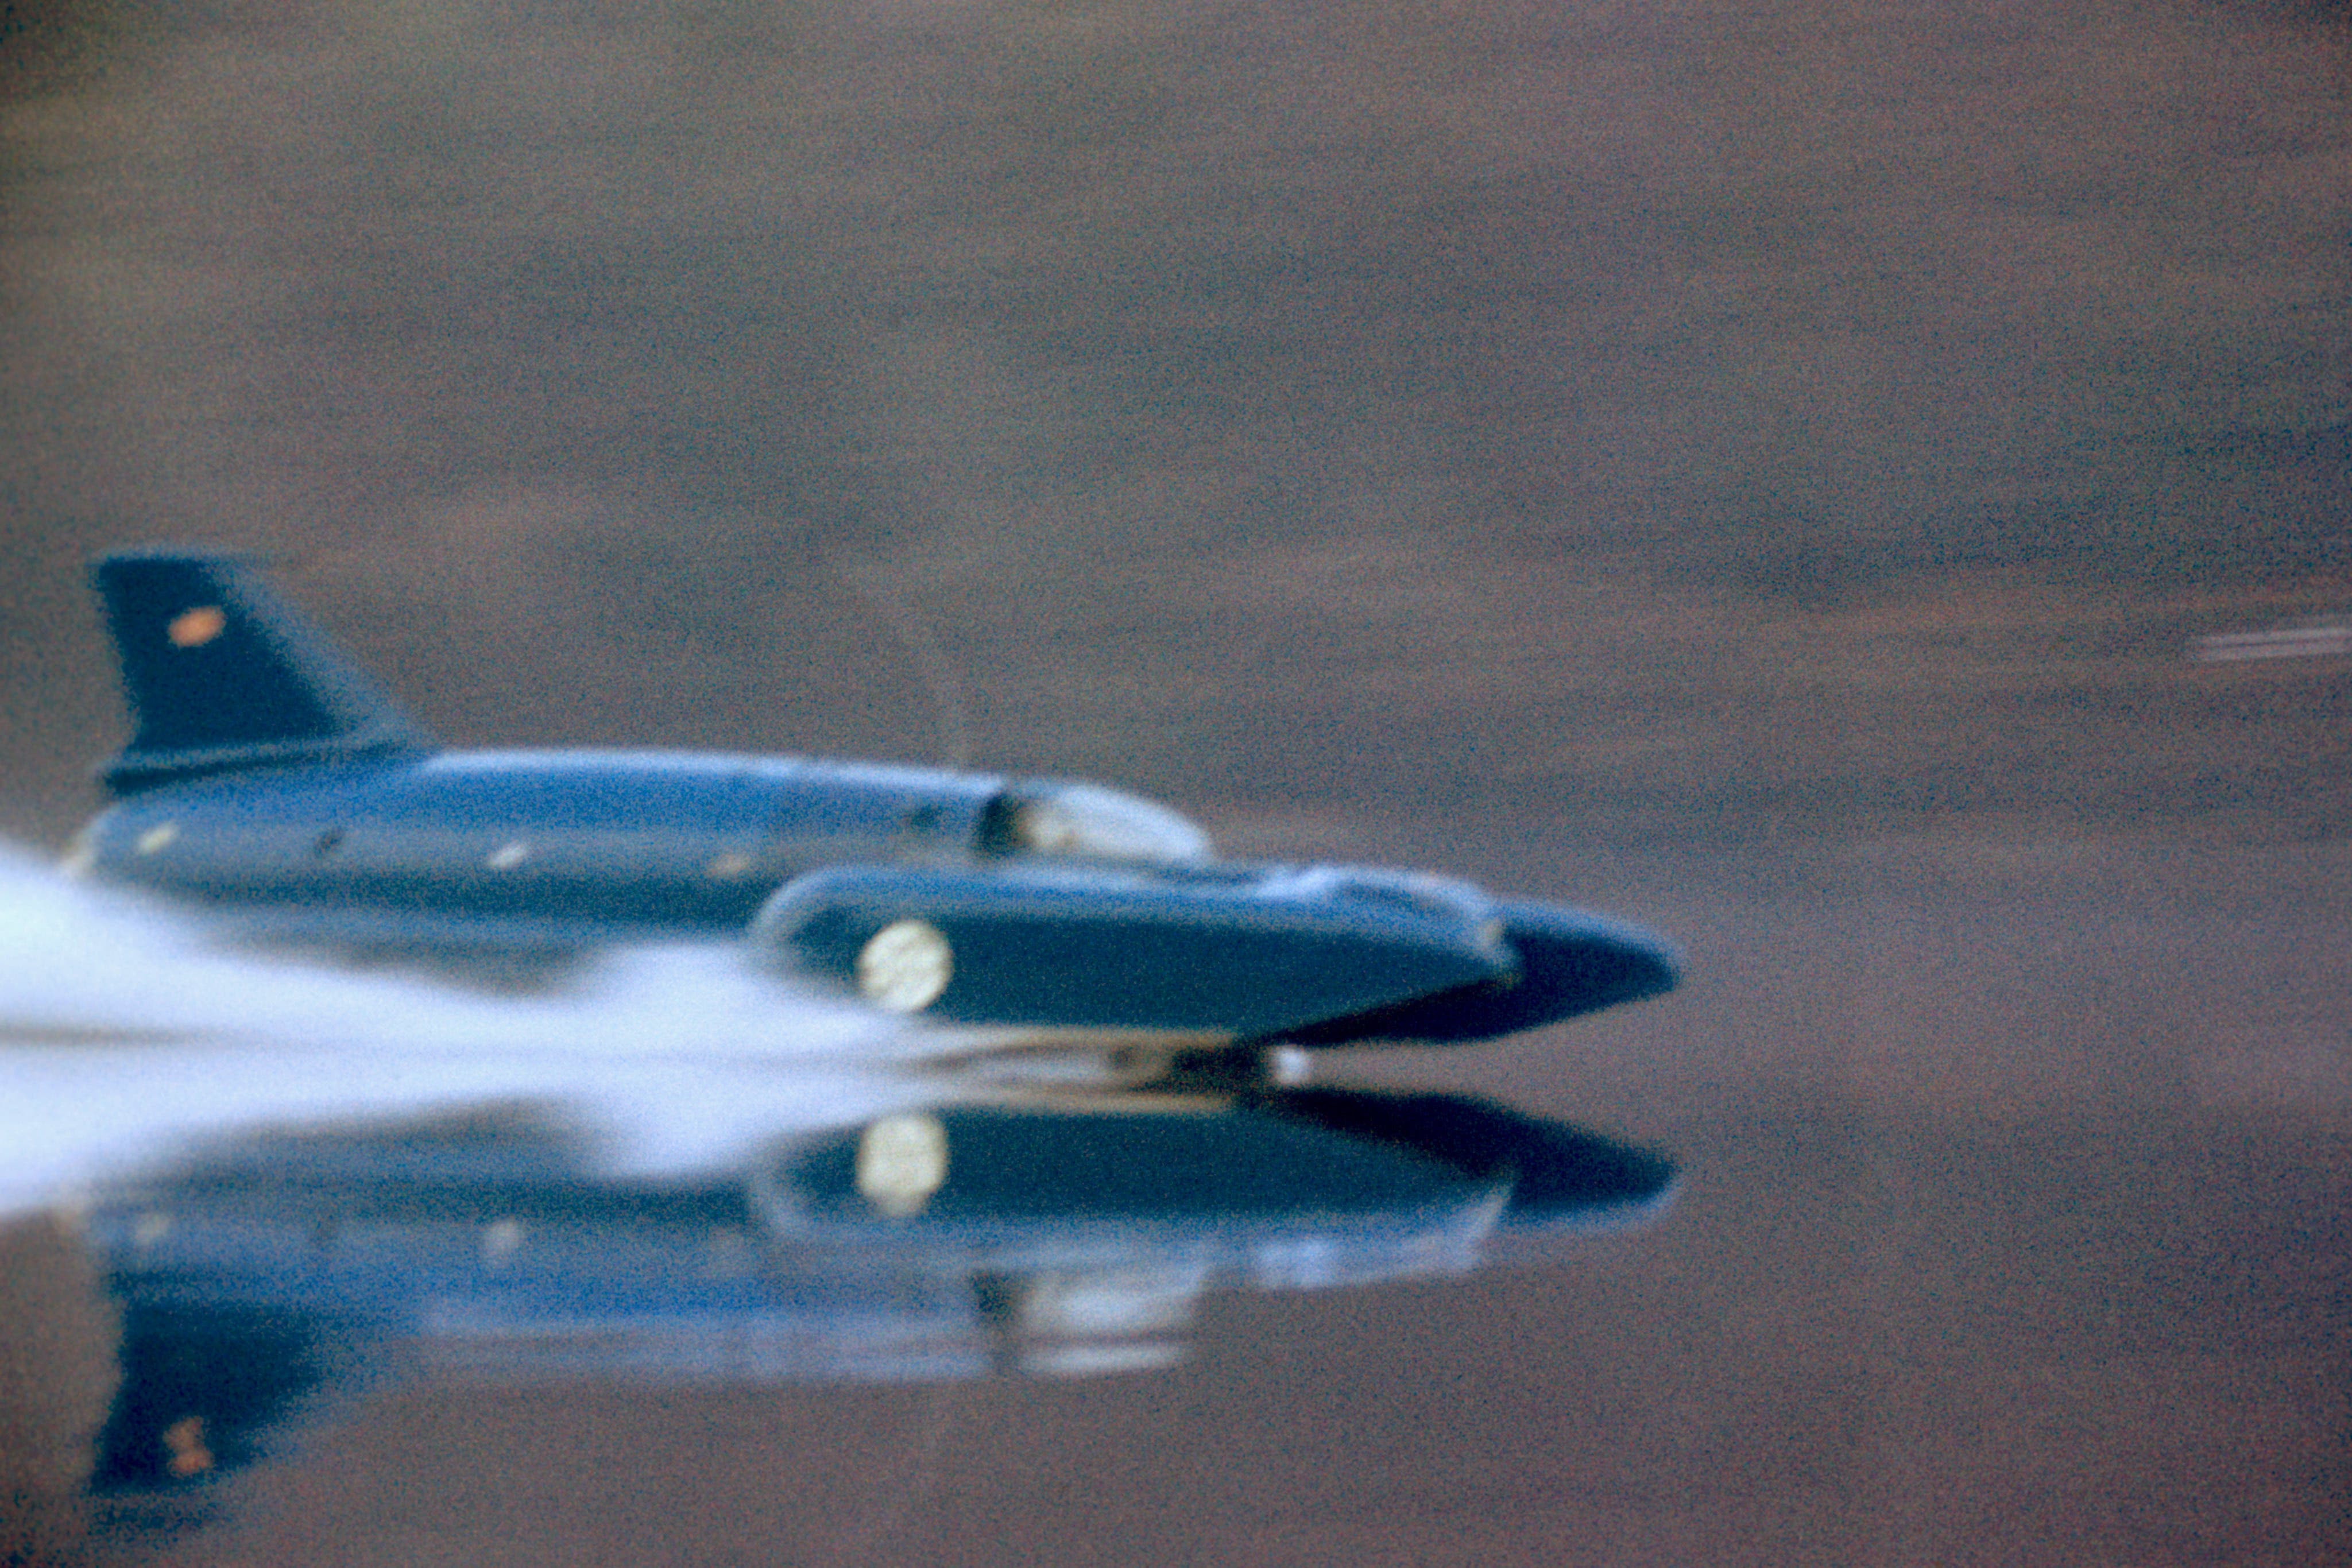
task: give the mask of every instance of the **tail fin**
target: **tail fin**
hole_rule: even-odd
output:
[[[208,773],[432,748],[437,745],[239,557],[165,548],[110,554],[95,562],[92,575],[118,653],[134,731],[129,744],[100,773],[105,786],[118,795]]]

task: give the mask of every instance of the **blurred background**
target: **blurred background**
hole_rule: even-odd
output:
[[[1673,4],[1161,4],[18,0],[0,12],[0,834],[54,848],[94,803],[89,771],[122,733],[82,564],[107,545],[179,538],[256,548],[423,719],[452,741],[834,752],[1107,778],[1194,810],[1232,853],[1406,862],[1649,921],[1689,948],[1683,994],[1473,1056],[1367,1055],[1350,1071],[1484,1091],[1673,1150],[1689,1173],[1681,1210],[1575,1268],[1229,1306],[1180,1372],[1097,1384],[761,1395],[409,1397],[257,1486],[232,1524],[150,1548],[177,1562],[1265,1562],[2307,1563],[2352,1556],[2352,1003],[2347,1003],[2352,668],[2331,628],[2352,614],[2352,13],[2322,0]],[[2303,629],[2311,656],[2198,660],[2199,638]]]

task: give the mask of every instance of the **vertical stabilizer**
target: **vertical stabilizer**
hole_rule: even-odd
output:
[[[93,579],[119,657],[133,728],[131,741],[100,774],[106,786],[118,795],[191,777],[247,768],[429,749],[437,744],[341,654],[304,616],[278,598],[250,563],[233,556],[179,549],[110,553],[93,566]]]

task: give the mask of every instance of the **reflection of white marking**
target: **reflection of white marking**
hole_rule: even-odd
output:
[[[530,855],[529,843],[518,841],[509,842],[494,851],[486,858],[485,864],[489,869],[497,871],[511,870],[522,864]]]
[[[946,937],[935,927],[921,920],[907,919],[887,925],[866,942],[856,958],[856,980],[860,992],[879,1007],[896,1012],[914,1012],[927,1006],[943,992],[952,977],[952,953]]]
[[[495,1269],[508,1261],[521,1248],[524,1233],[521,1222],[512,1218],[504,1218],[490,1223],[484,1228],[480,1239],[481,1257],[486,1266]]]
[[[168,1214],[156,1211],[149,1211],[141,1214],[133,1223],[132,1239],[135,1245],[142,1248],[151,1247],[163,1239],[172,1228],[172,1219]]]
[[[856,1153],[856,1183],[858,1192],[885,1214],[903,1218],[919,1214],[944,1182],[948,1166],[948,1144],[944,1127],[935,1117],[919,1113],[885,1117],[868,1126],[860,1140]]]
[[[2192,647],[2191,657],[2194,662],[2233,662],[2262,659],[2339,655],[2352,653],[2352,625],[2323,624],[2314,626],[2262,632],[2213,634],[2199,638]]]
[[[742,876],[751,870],[752,863],[751,856],[740,851],[726,851],[714,855],[705,867],[706,874],[715,879],[730,879]]]
[[[179,836],[176,823],[165,822],[151,828],[140,835],[135,843],[136,852],[142,856],[154,854],[171,844]]]

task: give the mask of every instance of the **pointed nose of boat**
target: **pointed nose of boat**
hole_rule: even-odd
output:
[[[1513,958],[1513,967],[1498,978],[1456,988],[1400,1006],[1339,1019],[1288,1036],[1307,1045],[1330,1045],[1378,1040],[1447,1044],[1495,1039],[1668,991],[1680,982],[1681,958],[1671,944],[1646,930],[1581,911],[1536,903],[1503,903],[1494,907],[1502,945]]]
[[[1680,983],[1682,964],[1678,951],[1662,937],[1641,928],[1581,912],[1538,904],[1508,904],[1501,906],[1506,939],[1520,958],[1519,980],[1511,994],[1531,1020],[1522,1028],[1612,1007],[1671,991]]]

